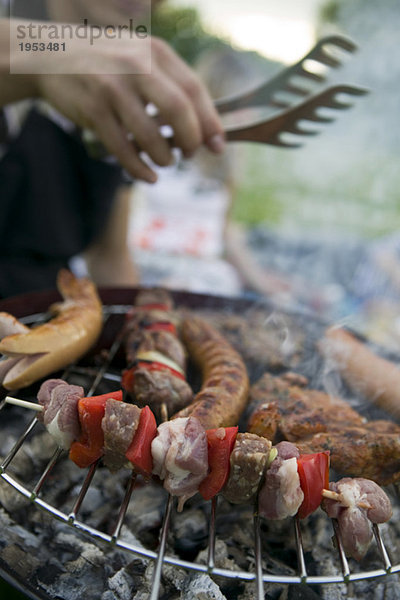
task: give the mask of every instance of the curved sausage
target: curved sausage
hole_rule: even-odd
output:
[[[64,367],[83,356],[95,342],[100,334],[103,321],[102,304],[93,282],[86,278],[77,279],[70,271],[64,269],[59,272],[57,280],[57,287],[64,301],[52,305],[49,310],[55,315],[50,321],[21,333],[17,333],[4,337],[0,343],[0,352],[10,358],[9,362],[10,367],[3,375],[2,385],[9,390],[14,390],[25,387],[42,378]]]
[[[241,357],[220,333],[200,317],[191,316],[183,321],[182,328],[182,338],[193,361],[202,372],[202,386],[191,404],[173,416],[172,418],[192,416],[197,417],[205,429],[233,426],[237,424],[247,402],[249,385],[249,381],[246,367]]]
[[[398,420],[400,419],[400,371],[399,366],[373,353],[368,347],[349,332],[343,329],[332,327],[327,330],[323,339],[318,345],[319,350],[327,360],[331,361],[333,366],[337,369],[350,388],[392,415]]]

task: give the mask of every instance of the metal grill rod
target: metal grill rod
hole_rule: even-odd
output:
[[[378,525],[374,523],[373,526],[373,531],[377,545],[387,573],[390,573],[392,569],[392,565],[389,556],[385,547],[379,531]]]
[[[211,506],[209,526],[209,535],[208,537],[209,541],[207,563],[210,574],[213,570],[215,565],[215,553],[216,531],[216,513],[218,497],[214,496],[211,501]]]
[[[149,600],[157,600],[159,596],[161,581],[162,569],[164,560],[171,513],[173,503],[173,499],[171,495],[168,495],[168,497],[165,514],[160,536],[160,544],[156,561],[155,562],[152,583],[152,590]]]
[[[347,583],[349,580],[350,570],[349,566],[343,547],[342,540],[340,532],[338,523],[336,519],[332,519],[332,523],[333,525],[335,538],[342,570],[344,581]]]
[[[42,487],[45,481],[63,452],[62,448],[58,447],[54,453],[51,459],[33,489],[31,498],[32,500],[39,494]]]
[[[256,578],[257,596],[257,600],[264,600],[264,586],[263,581],[262,562],[261,558],[262,558],[261,546],[260,529],[259,516],[256,512],[253,519],[254,535],[254,540],[255,544],[254,547],[255,556]]]
[[[119,537],[122,526],[130,501],[136,480],[136,475],[137,474],[133,473],[129,480],[128,485],[125,492],[124,498],[119,511],[118,518],[111,537],[114,544]]]
[[[299,518],[296,516],[294,519],[294,524],[296,547],[300,576],[303,583],[307,580],[307,572],[305,563],[304,552],[303,548],[301,531]]]
[[[100,461],[98,460],[90,466],[78,496],[68,517],[68,522],[73,523],[74,522],[83,502],[84,499],[89,488]]]
[[[38,422],[37,416],[30,423],[26,429],[14,445],[8,454],[5,458],[0,466],[0,474],[5,472],[11,462],[27,438]]]

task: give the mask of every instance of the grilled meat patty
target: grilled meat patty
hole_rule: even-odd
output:
[[[334,398],[323,392],[304,388],[298,385],[298,380],[291,375],[287,377],[276,377],[266,372],[260,380],[251,387],[249,400],[251,415],[248,422],[248,431],[272,439],[279,438],[294,442],[315,434],[337,428],[341,430],[344,425],[362,426],[366,420],[345,401],[339,398]]]
[[[342,431],[338,430],[333,432],[322,432],[303,440],[298,440],[296,444],[301,453],[311,453],[329,450],[331,467],[337,472],[351,476],[371,479],[380,485],[386,485],[400,480],[400,430],[396,433],[381,433],[373,428],[372,421],[369,428],[361,427],[349,427],[343,426]]]
[[[367,421],[345,401],[339,398],[334,398],[323,392],[302,388],[298,385],[292,385],[293,377],[275,377],[266,373],[250,390],[250,405],[253,409],[248,422],[248,431],[276,441],[284,439],[295,443],[301,453],[312,453],[329,450],[331,467],[339,473],[351,476],[370,478],[382,486],[400,480],[400,426],[390,421],[383,420]]]

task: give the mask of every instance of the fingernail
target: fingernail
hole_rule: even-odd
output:
[[[150,184],[153,184],[157,182],[158,178],[157,174],[153,172],[151,174],[147,174],[143,176],[143,180],[146,182]]]
[[[225,149],[225,141],[224,137],[220,134],[216,134],[207,140],[207,145],[211,151],[216,152],[214,153],[221,154]]]

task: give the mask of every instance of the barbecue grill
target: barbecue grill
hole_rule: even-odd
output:
[[[171,566],[187,574],[204,574],[216,581],[231,581],[232,585],[251,586],[254,596],[259,600],[265,596],[265,586],[271,584],[342,584],[386,577],[400,571],[400,557],[391,556],[396,545],[391,543],[388,526],[374,526],[375,544],[370,551],[373,555],[372,561],[359,565],[346,559],[336,523],[321,513],[318,519],[324,523],[323,527],[334,537],[336,548],[329,549],[332,555],[329,572],[315,572],[315,567],[308,568],[308,551],[304,546],[304,534],[310,546],[308,519],[300,521],[295,518],[290,525],[284,525],[285,535],[292,536],[296,558],[287,565],[282,560],[277,567],[274,555],[265,560],[264,553],[264,525],[250,507],[246,514],[252,538],[252,547],[248,552],[252,557],[250,569],[220,566],[216,552],[219,536],[218,522],[224,519],[222,500],[216,499],[207,504],[207,538],[202,559],[188,559],[169,549],[169,542],[174,526],[174,500],[162,491],[163,515],[157,531],[158,547],[151,543],[147,546],[128,535],[124,525],[128,511],[135,502],[135,494],[146,486],[140,479],[125,473],[123,480],[124,489],[116,483],[113,514],[109,514],[103,527],[91,523],[90,494],[100,463],[93,464],[87,471],[76,469],[78,480],[73,484],[68,506],[49,497],[55,470],[62,472],[68,462],[61,449],[56,449],[51,457],[35,476],[34,481],[23,481],[13,472],[13,466],[19,455],[38,435],[48,435],[36,418],[22,408],[8,406],[4,399],[0,401],[1,437],[12,434],[13,439],[0,464],[1,481],[32,505],[51,518],[68,525],[100,547],[106,546],[126,554],[131,558],[138,557],[152,565],[150,600],[155,600],[162,595],[164,570]],[[71,366],[60,376],[67,381],[84,387],[88,395],[104,393],[120,387],[121,328],[126,313],[134,301],[135,289],[103,289],[101,295],[105,309],[105,324],[101,338],[89,356]],[[0,303],[0,310],[9,311],[29,326],[47,320],[46,308],[59,297],[55,291],[22,296]],[[230,299],[174,291],[173,296],[177,306],[213,311],[225,311],[242,314],[254,307],[254,299]],[[292,313],[290,317],[309,330],[312,323],[313,333],[308,333],[303,356],[297,367],[310,376],[310,364],[315,373],[321,368],[306,352],[315,354],[313,340],[321,333],[323,324],[317,323],[309,315]],[[49,597],[38,586],[24,578],[6,559],[0,557],[0,573],[30,596],[36,598]],[[37,385],[18,393],[18,398],[34,400]],[[262,306],[267,315],[276,309],[263,301]],[[265,568],[265,563],[272,563],[273,569]],[[399,510],[394,499],[394,515]],[[0,534],[0,548],[5,546]],[[311,541],[311,546],[318,545],[318,541]],[[180,519],[185,519],[185,507]],[[231,505],[230,512],[237,511]]]

